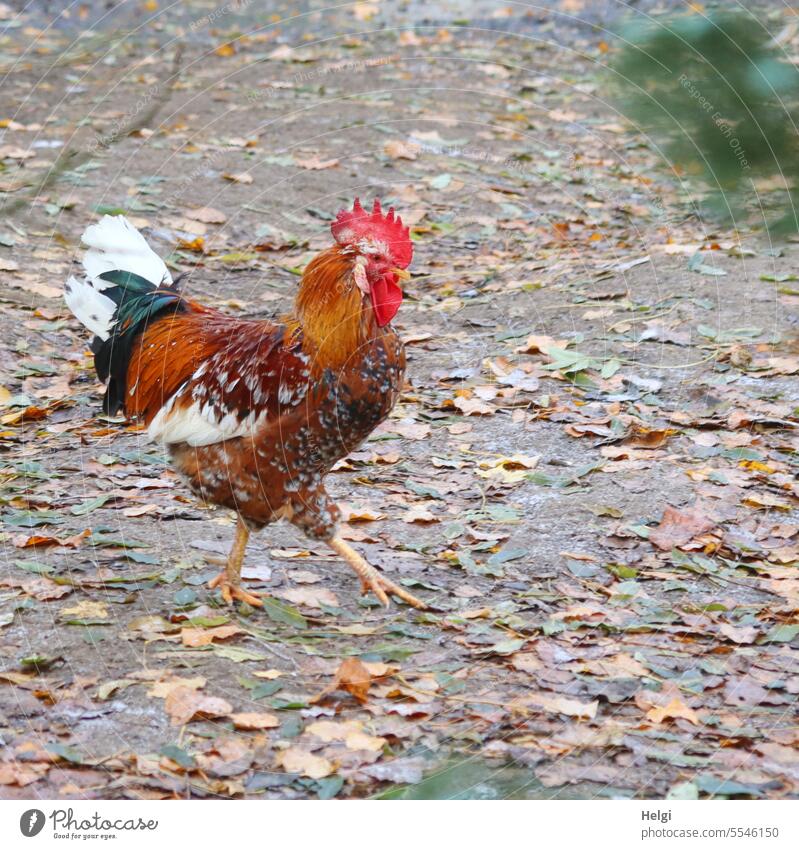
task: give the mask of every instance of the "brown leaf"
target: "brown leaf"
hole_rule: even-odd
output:
[[[306,727],[303,733],[312,734],[327,743],[346,740],[347,736],[355,732],[362,731],[363,726],[360,722],[353,720],[338,722],[330,720],[319,720],[312,723]]]
[[[728,624],[723,624],[719,627],[719,631],[732,642],[739,644],[753,644],[759,635],[758,629],[754,627],[738,627]]]
[[[384,152],[393,159],[398,159],[415,160],[420,149],[420,145],[412,142],[407,142],[399,140],[390,140],[384,146]]]
[[[275,764],[282,767],[286,772],[299,774],[314,779],[323,778],[331,774],[334,770],[333,764],[324,757],[318,756],[297,747],[293,747],[278,753]]]
[[[196,690],[203,688],[206,683],[206,679],[201,676],[193,678],[175,678],[164,681],[157,681],[147,693],[148,696],[156,698],[166,698],[172,691],[181,687]]]
[[[274,728],[280,726],[280,720],[274,714],[253,712],[251,713],[235,713],[230,716],[236,728],[242,730],[256,730]]]
[[[666,506],[660,525],[650,533],[649,538],[650,542],[661,550],[668,550],[686,544],[695,537],[709,531],[715,527],[715,523],[697,507],[689,508],[681,511],[671,506]]]
[[[373,736],[361,731],[354,731],[345,736],[345,744],[348,749],[358,751],[366,751],[377,752],[381,751],[387,742],[386,738],[377,736]]]
[[[186,213],[188,218],[205,223],[216,224],[222,224],[226,222],[227,216],[222,212],[211,207],[202,207],[197,209],[191,210]]]
[[[417,523],[422,524],[427,524],[436,523],[440,521],[436,516],[422,505],[414,505],[402,516],[403,522],[410,524]]]
[[[516,348],[516,353],[537,354],[544,354],[548,348],[557,347],[566,348],[569,343],[565,340],[557,340],[550,336],[538,335],[535,334],[528,337],[524,344]]]
[[[561,714],[567,716],[591,719],[595,718],[598,707],[598,701],[593,701],[589,703],[585,703],[551,693],[540,692],[530,696],[525,697],[517,703],[535,708],[541,708],[548,712]]]
[[[280,597],[294,604],[319,609],[323,606],[335,607],[339,607],[339,601],[337,597],[331,590],[323,588],[294,588],[277,593]]]
[[[253,176],[247,173],[242,173],[232,174],[226,173],[222,175],[224,179],[236,183],[248,185],[253,183]]]
[[[215,718],[229,715],[232,711],[232,705],[225,700],[217,697],[208,696],[188,687],[176,687],[170,691],[165,700],[165,708],[170,717],[172,725],[183,725],[196,718]]]
[[[372,674],[358,658],[346,658],[340,665],[336,673],[335,681],[323,689],[321,693],[311,699],[311,703],[315,703],[337,690],[343,690],[349,693],[361,703],[365,703],[372,680]]]
[[[22,578],[6,578],[0,581],[0,586],[19,588],[28,595],[38,600],[45,601],[57,599],[69,594],[73,591],[73,587],[66,585],[59,585],[43,576]]]
[[[73,537],[61,538],[38,535],[28,536],[24,534],[17,535],[13,537],[13,544],[18,548],[29,548],[58,546],[72,548],[78,548],[86,538],[91,535],[91,530],[87,529]]]
[[[183,645],[189,647],[197,647],[211,644],[216,640],[223,640],[240,633],[245,633],[242,629],[234,624],[228,624],[210,628],[183,628],[181,634]]]
[[[295,157],[295,161],[297,165],[307,170],[323,170],[337,167],[339,163],[338,159],[321,160],[318,156],[309,157],[309,158],[302,159]]]
[[[44,775],[48,770],[50,765],[46,763],[30,763],[9,762],[5,763],[0,763],[0,785],[16,785],[22,787],[32,783],[36,781]]]
[[[685,719],[695,725],[701,724],[694,710],[679,699],[675,698],[670,701],[666,706],[655,706],[646,712],[647,719],[656,724],[660,724],[667,719],[680,718]]]
[[[456,408],[460,410],[463,414],[468,416],[475,415],[494,415],[496,411],[493,407],[485,403],[478,398],[474,398],[456,397],[453,403]]]

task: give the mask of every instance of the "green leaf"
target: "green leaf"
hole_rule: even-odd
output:
[[[71,763],[78,764],[82,764],[83,760],[81,755],[75,748],[62,744],[54,743],[52,744],[48,744],[45,748],[50,752]]]
[[[493,554],[487,561],[489,565],[501,565],[507,562],[519,559],[526,556],[530,553],[528,549],[513,548],[511,549],[503,549]]]
[[[706,774],[696,777],[694,781],[699,790],[709,795],[734,796],[748,795],[760,797],[764,795],[764,791],[759,785],[742,783],[731,779]]]
[[[101,507],[109,500],[110,496],[106,495],[102,495],[92,500],[79,505],[73,506],[70,510],[71,515],[79,516],[86,515]]]
[[[720,268],[706,264],[703,260],[703,254],[697,251],[690,259],[688,265],[689,270],[694,272],[712,276],[726,276],[727,272]]]
[[[174,602],[176,606],[183,607],[194,603],[197,599],[197,593],[189,587],[187,587],[178,591],[174,596]]]
[[[322,800],[332,799],[339,793],[343,786],[345,779],[341,776],[336,775],[325,778],[316,780],[317,794],[318,798]]]
[[[500,641],[480,651],[482,652],[504,656],[516,653],[527,643],[526,639],[521,638],[517,639],[509,639]]]
[[[16,567],[35,574],[48,574],[53,572],[55,568],[47,564],[36,561],[29,560],[23,561],[16,560],[14,563]]]
[[[793,641],[799,633],[799,625],[795,624],[781,624],[773,627],[765,636],[762,642],[767,643],[788,643]]]
[[[263,597],[263,610],[272,620],[281,624],[289,625],[301,630],[307,629],[308,625],[307,621],[303,615],[293,606],[277,601],[270,597]]]
[[[252,699],[257,700],[275,695],[278,692],[284,687],[283,683],[279,681],[273,680],[271,681],[260,681],[252,689],[250,695]]]
[[[235,662],[256,661],[262,661],[267,659],[265,655],[237,646],[215,645],[212,648],[213,653],[218,656]]]
[[[430,180],[430,186],[435,189],[443,189],[450,185],[452,178],[451,174],[447,173],[444,173]]]
[[[158,753],[177,763],[185,769],[192,769],[196,766],[196,762],[195,758],[183,749],[176,745],[172,744],[162,746]]]

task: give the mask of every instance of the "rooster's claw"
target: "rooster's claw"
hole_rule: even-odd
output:
[[[264,605],[260,599],[258,593],[250,593],[246,591],[240,586],[231,582],[226,572],[222,572],[208,583],[210,589],[219,588],[223,599],[226,604],[232,605],[234,600],[245,602],[251,606],[256,607],[260,607]]]

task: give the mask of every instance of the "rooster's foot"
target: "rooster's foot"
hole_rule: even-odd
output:
[[[365,576],[361,576],[362,594],[367,594],[371,591],[377,596],[381,603],[388,607],[390,603],[387,593],[395,595],[410,605],[418,609],[426,609],[427,605],[409,592],[374,570],[374,575]]]
[[[254,607],[259,607],[263,606],[263,602],[259,599],[259,593],[251,593],[246,591],[238,584],[232,582],[226,572],[224,571],[210,581],[208,585],[210,589],[214,589],[219,588],[223,599],[228,605],[233,604],[234,599],[248,604]]]
[[[373,592],[384,606],[388,607],[390,603],[388,593],[395,595],[410,605],[418,609],[426,609],[428,605],[380,573],[344,541],[335,537],[329,544],[344,558],[357,574],[361,580],[363,594]]]

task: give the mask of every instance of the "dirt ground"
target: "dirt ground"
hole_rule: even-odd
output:
[[[797,247],[747,227],[721,229],[701,214],[689,176],[674,177],[659,159],[657,142],[627,126],[606,97],[605,65],[615,8],[570,1],[532,12],[496,3],[361,3],[317,13],[313,4],[191,3],[176,11],[145,2],[49,20],[46,2],[20,16],[0,2],[0,617],[0,798],[345,797],[429,798],[783,798],[799,796],[799,524],[797,520]],[[397,325],[409,347],[408,385],[389,422],[330,476],[329,487],[350,517],[344,532],[370,561],[430,603],[426,613],[364,600],[349,569],[285,525],[268,528],[250,543],[245,583],[270,595],[265,610],[227,609],[205,585],[234,535],[231,515],[197,503],[134,424],[104,420],[85,336],[60,299],[62,281],[77,269],[80,233],[101,213],[126,213],[186,281],[190,296],[242,315],[265,318],[289,305],[302,266],[330,241],[328,221],[357,195],[392,202],[413,227],[416,257]],[[346,678],[356,657],[372,677],[367,693]]]

